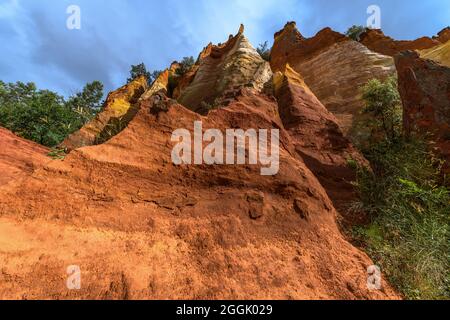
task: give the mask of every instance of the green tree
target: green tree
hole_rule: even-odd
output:
[[[400,96],[397,87],[397,80],[395,77],[391,77],[383,82],[377,79],[370,80],[363,88],[363,98],[366,104],[362,112],[373,115],[375,119],[375,125],[381,129],[384,134],[386,139],[393,143],[401,134],[402,109]]]
[[[102,97],[102,91],[103,85],[96,81],[90,84],[86,85],[82,92],[75,95],[66,102],[64,98],[56,93],[48,90],[38,90],[34,83],[5,83],[0,81],[0,125],[7,128],[22,137],[50,147],[55,146],[62,142],[67,135],[77,130],[97,112],[99,108],[99,102]],[[86,108],[89,112],[89,118],[86,114],[78,112],[78,108]]]
[[[130,78],[127,79],[128,84],[129,83],[141,76],[145,76],[150,83],[151,74],[147,69],[144,63],[141,63],[137,65],[132,65],[130,71]]]
[[[66,105],[76,112],[81,118],[83,123],[90,121],[98,112],[101,108],[103,103],[102,99],[103,97],[103,84],[98,81],[94,81],[91,83],[86,84],[82,91],[70,97],[67,102]]]
[[[132,65],[130,71],[130,78],[127,79],[127,83],[129,83],[135,79],[141,76],[145,76],[148,81],[149,85],[153,83],[158,77],[158,76],[163,72],[159,70],[151,71],[151,72],[147,70],[145,63],[141,63],[137,65]]]
[[[263,43],[259,44],[258,48],[256,50],[258,53],[264,60],[269,61],[270,61],[270,57],[271,51],[268,45],[268,42],[266,41]]]
[[[353,26],[348,29],[346,33],[347,36],[352,39],[356,41],[360,41],[360,37],[366,30],[367,32],[367,28],[362,26],[353,25]]]
[[[184,57],[180,63],[179,61],[180,66],[179,67],[176,71],[177,75],[181,76],[187,73],[195,63],[195,59],[191,56],[189,57]]]
[[[1,92],[0,103],[0,124],[27,139],[32,140],[44,145],[53,146],[59,143],[65,136],[71,128],[71,123],[76,121],[76,117],[64,104],[64,98],[48,90],[37,90],[35,85],[31,83],[26,84],[19,82],[16,84],[9,84],[3,85]]]

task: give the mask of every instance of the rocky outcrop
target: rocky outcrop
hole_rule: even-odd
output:
[[[419,51],[420,56],[425,59],[428,59],[433,60],[439,63],[448,67],[450,67],[450,40],[440,45],[427,50],[423,50]]]
[[[360,42],[373,51],[386,55],[394,57],[397,54],[403,51],[414,50],[419,51],[421,56],[426,59],[430,59],[448,66],[450,65],[450,28],[448,27],[438,33],[438,35],[433,37],[434,38],[424,37],[411,41],[399,40],[395,40],[390,37],[384,35],[384,33],[380,30],[374,29],[370,29],[361,35]]]
[[[368,48],[373,51],[384,55],[393,56],[403,51],[410,50],[420,50],[429,49],[436,46],[441,44],[441,40],[445,39],[446,33],[443,29],[442,33],[442,37],[439,39],[432,39],[428,37],[423,37],[412,41],[402,40],[395,40],[392,38],[385,35],[382,30],[376,29],[369,29],[360,36],[360,42]]]
[[[395,59],[399,78],[399,90],[403,102],[404,112],[404,128],[407,134],[419,134],[423,135],[430,134],[435,142],[435,146],[438,152],[447,162],[445,172],[449,173],[450,155],[450,68],[438,64],[430,60],[421,59],[417,53],[412,51],[408,51],[397,55]]]
[[[179,75],[177,75],[177,71],[180,66],[178,62],[173,62],[170,67],[162,72],[155,80],[152,84],[144,93],[140,98],[141,101],[146,100],[150,98],[158,92],[162,91],[168,95],[172,95],[173,88],[174,84],[179,82]]]
[[[78,131],[69,136],[61,145],[69,151],[86,146],[94,145],[105,141],[122,130],[135,114],[137,110],[134,106],[147,87],[147,79],[143,76],[140,77],[109,94],[102,110],[93,120],[84,126]]]
[[[43,166],[52,159],[46,155],[51,151],[47,148],[30,141],[21,138],[15,135],[10,131],[0,127],[0,187],[14,181],[16,183],[22,179],[32,174],[34,170]]]
[[[194,66],[183,75],[178,77],[177,82],[176,80],[176,85],[172,93],[172,97],[175,99],[179,99],[182,93],[193,81],[196,75],[199,68],[199,66],[198,61]]]
[[[284,73],[278,72],[274,75],[274,84],[275,94],[278,100],[279,112],[284,127],[292,138],[296,151],[304,161],[308,168],[312,171],[322,184],[338,210],[347,220],[351,218],[348,212],[348,204],[357,199],[351,182],[356,179],[355,168],[349,167],[349,160],[353,161],[361,166],[368,166],[368,162],[364,158],[353,146],[349,140],[344,137],[337,120],[322,104],[309,89],[300,75],[287,65]]]
[[[206,113],[217,105],[219,99],[228,91],[243,87],[251,87],[261,91],[270,79],[272,75],[269,64],[262,59],[243,34],[244,30],[242,25],[236,36],[230,36],[229,40],[224,44],[216,45],[209,44],[199,56],[197,66],[194,70],[195,74],[188,75],[192,80],[188,85],[184,84],[185,88],[181,88],[176,94],[178,101],[192,110],[199,112]]]
[[[148,99],[156,93],[162,90],[166,92],[167,94],[169,83],[169,79],[171,75],[170,69],[166,69],[159,75],[148,89],[140,96],[140,100],[144,100]]]
[[[385,79],[395,73],[394,60],[390,57],[381,55],[371,51],[361,44],[338,35],[329,30],[320,33],[311,39],[304,40],[294,25],[290,24],[283,30],[276,34],[271,59],[272,68],[282,69],[280,66],[288,64],[303,77],[307,85],[324,105],[330,111],[336,116],[345,135],[350,137],[354,141],[358,142],[366,140],[368,133],[364,124],[366,118],[360,114],[364,104],[360,88],[373,78]],[[303,52],[309,52],[311,43],[322,43],[322,46],[315,45],[319,49],[315,50],[313,55],[309,54],[303,54]],[[297,52],[292,48],[298,48],[298,54],[289,54],[288,52]],[[320,40],[326,34],[330,35],[324,40]]]
[[[350,41],[349,38],[339,33],[333,31],[329,28],[326,28],[317,33],[315,37],[307,39],[298,30],[295,22],[288,22],[282,30],[276,33],[274,37],[274,44],[272,49],[270,62],[273,72],[283,71],[287,63],[294,67],[299,62],[308,60],[316,56],[333,45],[340,42]]]
[[[450,41],[450,27],[447,27],[440,31],[437,36],[436,36],[432,38],[442,43],[448,43],[446,42]]]
[[[175,75],[177,66],[173,65],[156,80],[150,89],[132,99],[127,94],[129,122],[114,135],[88,148],[76,148],[61,161],[52,161],[21,182],[3,188],[0,198],[0,298],[59,299],[399,299],[397,295],[385,281],[381,290],[368,290],[366,269],[374,264],[368,256],[348,242],[340,232],[337,220],[345,208],[344,202],[355,197],[349,187],[355,173],[347,164],[350,159],[364,166],[364,159],[344,136],[335,118],[314,95],[295,68],[306,68],[305,62],[320,64],[315,59],[331,50],[341,54],[337,59],[344,59],[344,50],[367,47],[340,37],[337,43],[327,39],[318,54],[296,62],[293,69],[285,63],[281,71],[273,75],[269,66],[246,40],[242,28],[224,44],[207,46],[192,69],[182,76]],[[172,158],[175,130],[182,129],[194,138],[194,122],[202,122],[201,134],[212,129],[224,134],[227,129],[279,130],[279,171],[273,176],[261,175],[262,164],[209,164],[176,165]],[[271,148],[275,141],[259,136],[260,145],[245,143],[245,159]],[[66,270],[70,266],[79,266],[82,278],[80,290],[68,290]],[[341,74],[347,68],[330,74],[353,84],[358,82]],[[112,109],[113,95],[118,99],[122,96],[114,93],[108,98]],[[207,147],[210,143],[194,141],[194,145]],[[357,71],[369,58],[356,62]],[[216,150],[213,155],[218,159],[221,153]],[[333,40],[336,34],[325,31]]]
[[[322,186],[295,151],[295,146],[277,114],[278,105],[274,99],[247,87],[226,107],[212,111],[204,118],[158,93],[141,102],[138,113],[121,133],[101,145],[74,150],[62,161],[55,161],[37,171],[19,186],[7,190],[0,198],[0,259],[2,265],[0,298],[25,298],[141,299],[382,299],[398,297],[386,283],[381,291],[367,290],[367,267],[373,264],[367,256],[347,242],[340,233],[335,221],[336,211]],[[174,144],[171,140],[172,131],[184,127],[192,133],[194,121],[202,121],[203,129],[251,128],[280,129],[280,172],[275,176],[261,176],[260,165],[172,165],[171,154]],[[65,269],[71,265],[79,266],[82,273],[82,290],[67,290]]]
[[[365,104],[362,98],[362,93],[361,88],[370,80],[374,78],[384,79],[395,74],[395,70],[393,59],[389,57],[380,55],[369,50],[358,42],[350,41],[345,42],[336,44],[310,60],[298,63],[296,68],[304,78],[307,84],[320,100],[338,119],[344,133],[355,141],[363,141],[367,139],[368,135],[364,121],[366,117],[360,113]]]
[[[303,39],[294,24],[288,24],[284,29],[275,35],[274,48],[272,52],[271,61],[277,61],[271,65],[277,69],[284,63],[289,63],[293,69],[302,75],[306,83],[323,104],[336,116],[345,134],[351,137],[356,141],[365,139],[367,133],[359,125],[365,118],[359,113],[364,104],[359,88],[372,78],[384,78],[395,73],[395,67],[392,59],[372,52],[363,46],[343,36],[326,29],[310,39]],[[299,54],[286,54],[285,51],[296,51],[291,49],[283,51],[284,46],[288,48],[298,48]],[[309,53],[312,47],[317,49]]]

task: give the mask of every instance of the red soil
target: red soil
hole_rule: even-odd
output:
[[[42,166],[51,160],[47,155],[49,151],[47,148],[27,140],[21,138],[15,135],[11,132],[5,129],[0,127],[0,187],[10,182],[19,180],[29,175],[37,168]]]
[[[337,212],[323,187],[295,150],[295,143],[279,117],[275,99],[246,89],[228,107],[215,110],[204,118],[160,94],[141,102],[138,113],[125,130],[104,144],[74,150],[62,161],[54,161],[36,171],[18,186],[10,186],[0,197],[0,297],[4,299],[14,298],[91,299],[178,299],[378,299],[399,298],[387,283],[378,291],[368,291],[366,268],[373,264],[368,257],[345,240],[339,231],[336,222]],[[171,161],[171,133],[178,128],[192,128],[195,120],[202,120],[204,128],[280,128],[280,173],[275,176],[261,176],[259,166],[174,166]],[[81,267],[82,290],[68,290],[66,286],[68,265],[77,265]],[[164,104],[167,111],[159,111]]]

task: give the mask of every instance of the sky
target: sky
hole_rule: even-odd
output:
[[[273,42],[273,34],[282,28],[287,21],[296,21],[301,34],[311,37],[325,26],[344,33],[351,25],[366,25],[368,5],[378,5],[381,10],[381,27],[386,34],[397,39],[413,39],[423,36],[432,36],[450,24],[450,0],[413,1],[409,0],[172,0],[159,1],[152,0],[0,0],[0,80],[7,82],[35,82],[39,88],[53,90],[67,97],[82,89],[85,84],[94,80],[103,81],[106,92],[119,87],[126,82],[131,65],[144,62],[149,70],[163,70],[173,61],[190,55],[197,57],[202,48],[210,42],[217,43],[224,42],[230,34],[235,34],[242,22],[245,26],[245,34],[255,47],[265,41]],[[81,29],[67,29],[67,8],[71,5],[79,5]]]

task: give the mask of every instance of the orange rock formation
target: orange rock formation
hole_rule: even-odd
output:
[[[275,40],[271,56],[271,64],[274,71],[282,70],[287,63],[303,77],[306,83],[316,96],[325,106],[330,111],[336,116],[345,135],[357,142],[365,141],[369,133],[364,124],[365,117],[360,114],[364,104],[360,88],[373,78],[383,79],[395,73],[394,61],[391,57],[378,54],[369,50],[363,45],[329,29],[324,29],[315,36],[309,39],[305,39],[296,28],[295,23],[288,23],[283,30],[275,34]]]
[[[370,291],[367,286],[367,268],[373,264],[368,256],[348,242],[339,230],[337,220],[343,213],[343,203],[354,197],[349,183],[354,177],[354,171],[345,164],[350,158],[364,165],[365,160],[344,136],[337,120],[314,95],[321,87],[312,74],[304,73],[303,59],[313,63],[323,63],[334,51],[341,60],[350,48],[366,58],[351,68],[350,60],[334,68],[345,90],[362,82],[360,75],[350,82],[344,70],[363,72],[376,69],[370,66],[384,60],[361,45],[329,30],[322,31],[323,39],[308,40],[314,48],[292,57],[292,68],[278,56],[276,48],[273,54],[274,63],[283,66],[275,74],[245,38],[242,26],[237,35],[218,46],[208,45],[200,55],[197,64],[172,87],[169,79],[176,66],[162,73],[147,92],[144,78],[109,95],[105,109],[96,120],[65,141],[65,145],[72,150],[64,160],[55,160],[30,172],[27,178],[2,189],[0,199],[0,298],[104,299],[399,299],[386,281],[380,291]],[[202,121],[203,129],[278,129],[280,134],[280,170],[276,176],[261,176],[260,165],[175,165],[172,161],[172,132],[182,127],[192,132],[194,121]],[[80,266],[82,290],[68,290],[67,285],[67,266]],[[103,140],[97,139],[111,120],[130,115],[126,124]],[[293,31],[277,35],[278,46],[289,34],[294,36],[292,49],[305,41]],[[212,106],[202,113],[203,102]]]
[[[10,131],[0,127],[0,187],[13,181],[17,182],[31,174],[36,169],[51,161],[51,158],[46,155],[51,151],[47,148],[27,140],[21,138],[15,135]]]
[[[437,39],[432,39],[428,37],[423,37],[412,41],[402,40],[395,40],[390,37],[386,36],[381,30],[377,29],[370,29],[363,33],[360,38],[360,42],[373,51],[384,55],[393,56],[403,51],[410,50],[419,50],[428,49],[436,46],[442,43]],[[445,36],[443,33],[443,37]]]
[[[96,118],[87,124],[80,130],[69,136],[61,145],[70,150],[103,142],[122,129],[126,124],[135,114],[137,110],[134,105],[147,87],[147,80],[143,75],[130,83],[109,94],[102,111],[96,117]]]
[[[435,146],[439,155],[446,160],[445,172],[450,174],[450,68],[438,64],[431,60],[421,59],[417,53],[412,51],[407,51],[396,56],[396,62],[399,78],[399,90],[402,98],[404,111],[403,119],[404,121],[404,128],[408,134],[431,134],[436,144]]]

